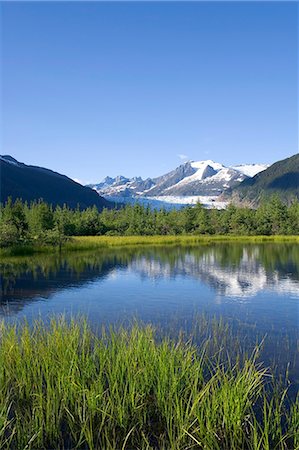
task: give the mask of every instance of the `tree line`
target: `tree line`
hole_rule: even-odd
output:
[[[32,202],[29,204],[20,200],[14,202],[10,199],[4,204],[0,204],[0,247],[7,247],[12,245],[29,244],[35,243],[42,244],[62,245],[68,236],[89,235],[174,235],[183,234],[236,235],[299,235],[299,203],[296,199],[288,207],[279,198],[275,196],[263,203],[256,209],[231,205],[222,210],[204,208],[200,203],[177,210],[154,209],[138,204],[125,206],[118,209],[105,209],[101,212],[94,206],[81,211],[79,208],[71,209],[65,205],[53,207],[42,200]]]

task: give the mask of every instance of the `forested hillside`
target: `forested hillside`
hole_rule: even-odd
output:
[[[109,202],[100,196],[93,189],[81,185],[66,176],[45,168],[34,166],[30,166],[19,162],[10,156],[6,156],[0,156],[0,201],[5,202],[10,196],[14,201],[18,198],[28,202],[42,198],[49,203],[56,205],[61,205],[66,204],[72,208],[76,208],[78,204],[81,210],[94,205],[99,209],[110,206]]]
[[[234,193],[235,197],[242,201],[248,201],[254,204],[258,204],[264,198],[274,194],[278,195],[285,202],[290,203],[294,197],[299,198],[299,153],[289,158],[279,161],[275,163],[265,170],[259,173],[252,178],[245,179],[239,186],[235,188]]]
[[[195,207],[186,207],[180,210],[152,210],[137,204],[133,206],[129,205],[122,209],[105,209],[100,213],[96,207],[88,208],[81,212],[79,208],[72,210],[66,206],[62,207],[58,206],[54,208],[43,201],[34,202],[29,205],[18,200],[14,202],[10,199],[0,210],[0,246],[5,247],[16,244],[41,244],[45,243],[62,245],[65,236],[86,235],[172,235],[185,234],[256,235],[299,234],[299,202],[295,201],[288,207],[279,198],[274,197],[256,209],[245,208],[231,205],[226,210],[208,210],[198,203]]]

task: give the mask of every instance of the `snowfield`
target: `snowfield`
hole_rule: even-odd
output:
[[[219,201],[217,196],[157,196],[153,197],[135,196],[128,197],[110,196],[105,196],[105,198],[111,202],[129,204],[134,204],[138,203],[143,205],[148,206],[153,209],[161,209],[163,208],[167,210],[172,209],[179,209],[186,206],[191,205],[195,205],[199,202],[205,207],[209,209],[215,208],[216,209],[225,209],[229,202]]]
[[[240,172],[247,176],[252,177],[253,177],[258,173],[268,168],[269,166],[269,164],[247,164],[242,165],[234,166],[232,168],[239,171]]]

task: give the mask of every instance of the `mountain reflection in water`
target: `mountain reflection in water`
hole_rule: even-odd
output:
[[[65,255],[42,255],[31,257],[23,257],[4,260],[0,264],[1,299],[0,303],[2,314],[9,315],[17,314],[29,303],[35,300],[46,299],[50,302],[52,296],[59,292],[78,289],[96,281],[102,281],[101,289],[104,289],[105,281],[113,278],[117,281],[124,274],[134,276],[135,284],[142,283],[146,280],[157,283],[164,281],[169,286],[177,280],[194,281],[198,283],[197,290],[207,287],[214,292],[215,300],[233,298],[237,301],[251,298],[261,293],[281,294],[299,299],[299,245],[283,244],[243,245],[230,243],[187,248],[177,247],[159,247],[132,249],[114,249],[97,252],[72,253]],[[159,288],[157,284],[155,294]]]
[[[79,314],[86,315],[94,327],[117,323],[130,323],[135,316],[145,323],[151,322],[162,331],[175,337],[182,330],[186,333],[192,332],[197,317],[203,313],[208,317],[221,317],[231,325],[233,332],[238,334],[247,351],[251,351],[253,346],[267,336],[263,351],[263,361],[278,366],[282,374],[288,369],[296,387],[299,382],[299,246],[295,244],[273,244],[245,245],[229,243],[188,247],[149,247],[114,249],[89,252],[76,252],[60,255],[40,255],[5,259],[0,262],[0,280],[1,286],[0,315],[7,323],[25,319],[29,322],[40,317],[46,322],[55,314],[64,314],[69,317]]]

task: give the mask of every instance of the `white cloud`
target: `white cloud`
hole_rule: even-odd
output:
[[[188,156],[184,154],[179,154],[177,155],[181,160],[185,161],[188,160]]]

